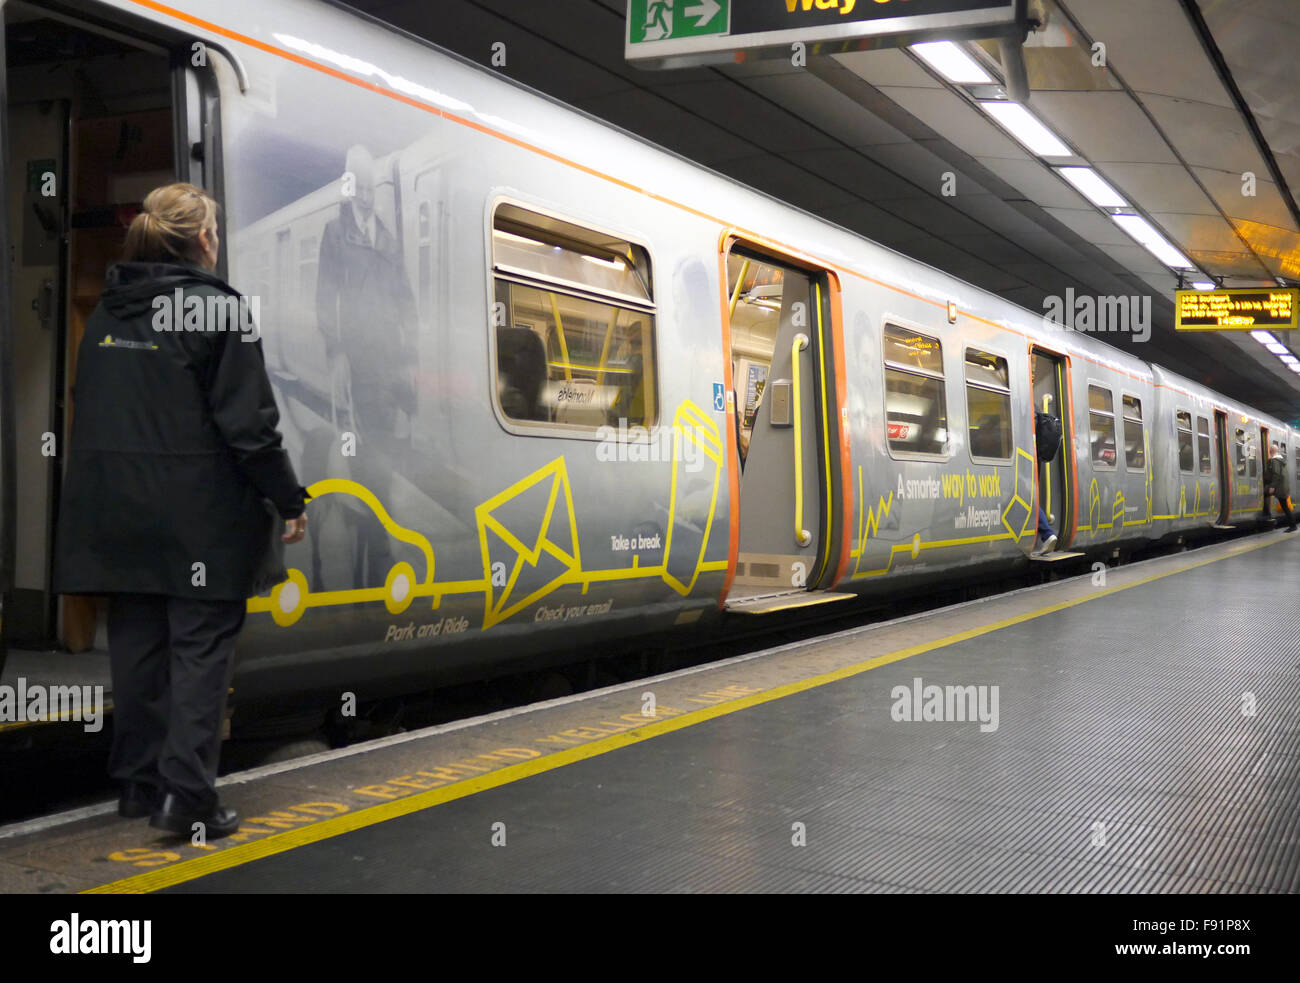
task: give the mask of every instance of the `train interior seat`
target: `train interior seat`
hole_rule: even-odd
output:
[[[497,355],[501,405],[506,414],[513,419],[545,422],[549,420],[549,412],[540,402],[541,393],[547,378],[546,354],[543,342],[532,329],[515,327],[497,327]]]

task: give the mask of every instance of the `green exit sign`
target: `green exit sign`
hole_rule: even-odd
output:
[[[647,68],[674,68],[733,61],[791,52],[791,45],[816,46],[816,54],[909,44],[919,41],[1001,38],[1022,41],[1028,29],[1026,0],[629,0],[625,56],[630,61]]]
[[[731,0],[629,0],[629,44],[641,44],[695,37],[727,34],[730,28]]]

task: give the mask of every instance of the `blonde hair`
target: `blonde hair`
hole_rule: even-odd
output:
[[[200,230],[214,226],[218,209],[217,203],[202,189],[188,183],[176,183],[152,190],[143,201],[143,209],[133,220],[128,230],[123,250],[123,260],[129,262],[191,262],[195,258]]]

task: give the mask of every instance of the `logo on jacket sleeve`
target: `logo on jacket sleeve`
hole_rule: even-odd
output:
[[[115,339],[110,335],[106,335],[103,340],[99,343],[99,347],[106,347],[154,351],[159,350],[159,346],[153,343],[121,339]]]

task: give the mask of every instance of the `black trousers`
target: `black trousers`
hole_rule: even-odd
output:
[[[1266,519],[1272,516],[1270,499],[1276,498],[1279,504],[1285,513],[1289,528],[1296,528],[1297,522],[1286,497],[1265,492],[1263,514]]]
[[[235,643],[246,617],[245,601],[203,601],[157,595],[115,594],[109,597],[108,636],[113,687],[114,733],[109,772],[117,781],[147,784],[177,795],[185,806],[198,812],[209,812],[217,803],[215,786],[225,708],[234,667]]]

